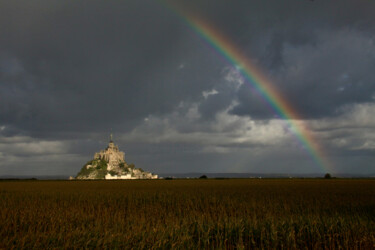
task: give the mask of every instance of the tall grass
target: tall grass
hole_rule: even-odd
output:
[[[56,181],[0,182],[0,248],[83,248],[202,248],[332,248],[375,248],[375,180],[315,180],[311,179],[271,180],[239,179],[241,180],[172,180],[106,181]]]

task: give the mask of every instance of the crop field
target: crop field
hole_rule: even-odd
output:
[[[279,249],[360,248],[370,249],[375,247],[375,180],[315,179],[229,179],[219,180],[211,179],[197,180],[145,180],[123,181],[0,181],[0,249],[19,248],[122,248],[126,249],[179,248],[195,249],[199,248],[232,249],[275,248]]]

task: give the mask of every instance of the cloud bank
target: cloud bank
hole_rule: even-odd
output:
[[[16,0],[0,4],[0,174],[75,174],[92,155],[106,145],[110,131],[114,132],[116,141],[126,153],[128,161],[153,172],[226,172],[305,173],[326,171],[317,167],[290,130],[286,122],[278,119],[275,115],[254,92],[235,66],[224,60],[169,9],[155,1],[47,1],[31,2]],[[375,91],[375,29],[375,4],[368,1],[344,0],[339,4],[323,1],[235,1],[180,1],[176,2],[187,11],[194,11],[231,40],[252,62],[256,64],[300,114],[302,118],[299,122],[308,127],[316,140],[334,164],[333,172],[373,174]]]

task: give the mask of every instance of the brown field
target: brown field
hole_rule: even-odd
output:
[[[127,248],[190,248],[241,248],[311,248],[361,248],[368,249],[375,248],[375,180],[313,179],[249,179],[209,180],[156,180],[120,181],[0,181],[0,248]]]

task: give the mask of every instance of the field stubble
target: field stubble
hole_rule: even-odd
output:
[[[266,180],[248,179],[214,180],[171,180],[107,181],[0,181],[0,248],[70,248],[74,247],[101,248],[276,248],[375,248],[375,180],[367,180],[271,179]]]

